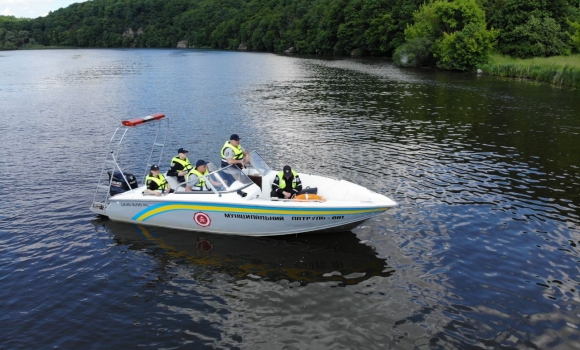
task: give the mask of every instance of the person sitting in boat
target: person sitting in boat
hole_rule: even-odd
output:
[[[185,190],[188,191],[206,191],[210,190],[208,187],[204,178],[202,175],[209,176],[209,172],[207,169],[207,163],[201,159],[196,162],[195,168],[191,169],[187,175],[187,182]]]
[[[231,164],[234,164],[241,169],[245,168],[244,167],[244,157],[245,159],[245,163],[250,163],[250,157],[247,150],[244,149],[241,145],[240,137],[236,134],[232,134],[229,141],[226,141],[221,151],[221,168],[226,167]]]
[[[150,169],[149,175],[145,177],[146,188],[145,193],[153,195],[160,196],[165,193],[173,193],[173,191],[170,187],[170,184],[166,180],[164,176],[160,174],[159,165],[152,165]]]
[[[171,161],[171,169],[167,172],[167,176],[176,176],[179,184],[185,182],[185,177],[188,173],[193,167],[188,158],[187,157],[188,151],[183,148],[179,148],[178,155],[174,157]]]
[[[302,184],[298,174],[294,171],[293,171],[289,165],[283,166],[283,171],[279,172],[276,176],[272,185],[271,197],[275,197],[284,199],[288,199],[293,197],[299,193],[302,189]]]

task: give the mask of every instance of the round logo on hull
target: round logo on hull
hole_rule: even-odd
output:
[[[207,227],[211,225],[211,221],[210,217],[206,214],[202,212],[198,212],[194,214],[193,218],[196,223],[197,224],[202,227]]]

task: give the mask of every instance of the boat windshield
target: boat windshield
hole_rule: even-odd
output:
[[[216,191],[221,192],[231,192],[239,190],[253,184],[253,181],[246,175],[235,165],[230,165],[226,167],[218,170],[211,173],[206,176],[209,181],[211,185]]]
[[[250,151],[250,164],[248,167],[249,169],[252,168],[256,170],[261,176],[265,176],[268,172],[272,170],[272,169],[256,151],[252,151],[251,153]]]

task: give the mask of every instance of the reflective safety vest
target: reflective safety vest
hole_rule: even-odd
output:
[[[226,148],[230,148],[234,151],[234,155],[233,159],[236,160],[240,160],[244,158],[244,154],[241,145],[239,145],[236,147],[232,145],[229,141],[227,141],[222,148],[221,153],[222,168],[228,165],[227,159],[225,157],[225,152]]]
[[[286,183],[283,170],[282,171],[278,173],[279,183],[279,189],[285,189],[286,187]],[[292,181],[292,189],[295,189],[297,185],[296,181],[297,181],[298,174],[293,170],[292,169],[292,173],[294,177]]]
[[[182,170],[188,171],[193,167],[187,157],[185,160],[182,160],[179,156],[175,156],[171,161],[171,166],[172,168],[174,163],[178,163],[182,165]]]
[[[196,175],[198,179],[197,183],[193,186],[190,187],[195,190],[203,190],[207,188],[205,182],[204,177],[203,179],[202,175],[208,175],[209,171],[206,169],[205,173],[202,174],[201,172],[197,171],[197,168],[192,168],[187,175],[187,181],[189,181],[190,174],[191,175]]]
[[[159,173],[159,178],[152,176],[148,175],[145,179],[145,183],[147,184],[149,180],[151,180],[155,182],[158,186],[157,190],[165,190],[167,187],[167,182],[164,176],[160,174]]]

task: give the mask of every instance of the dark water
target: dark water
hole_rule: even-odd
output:
[[[107,348],[388,349],[580,349],[580,217],[580,96],[578,92],[466,74],[399,69],[382,60],[300,58],[253,53],[171,50],[59,50],[49,51],[0,52],[0,165],[4,195],[0,205],[0,349]],[[400,206],[352,231],[330,236],[309,235],[274,238],[243,238],[148,228],[99,220],[89,210],[108,139],[121,120],[157,112],[166,112],[173,129],[166,150],[166,165],[179,147],[189,148],[191,158],[217,162],[222,144],[232,132],[240,134],[246,147],[257,150],[276,167],[289,163],[299,170],[352,180],[395,199]],[[135,174],[148,141],[136,139],[129,142]]]

